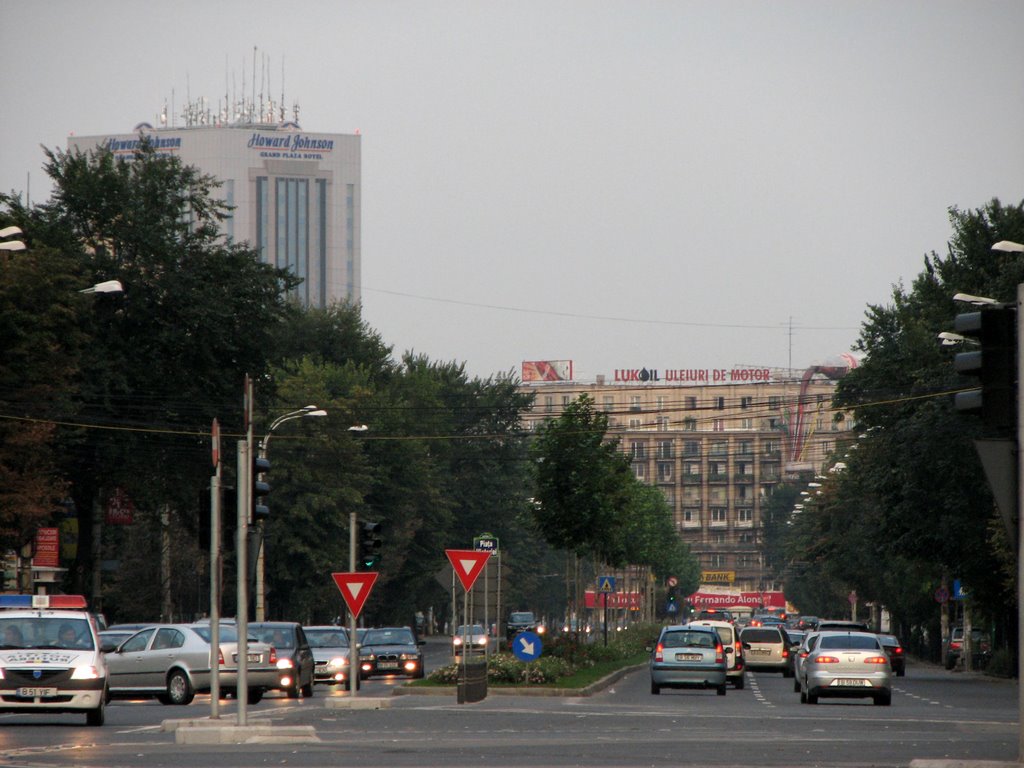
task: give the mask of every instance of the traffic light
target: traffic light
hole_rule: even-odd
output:
[[[1015,308],[997,305],[984,307],[979,311],[956,315],[955,330],[966,337],[975,339],[980,348],[955,355],[954,366],[957,372],[980,378],[980,387],[956,394],[954,399],[956,410],[964,412],[980,412],[987,426],[999,432],[1015,434],[1017,423],[1017,320]]]
[[[382,558],[381,550],[382,542],[380,535],[382,525],[377,522],[365,522],[361,525],[359,544],[359,562],[364,570],[371,570],[379,564]]]
[[[252,519],[256,522],[267,519],[269,515],[269,509],[264,502],[271,489],[269,484],[266,480],[266,475],[270,470],[270,461],[264,457],[255,457],[253,461],[252,474],[252,489],[251,493]]]

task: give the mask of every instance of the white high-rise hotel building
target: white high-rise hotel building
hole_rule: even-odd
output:
[[[337,301],[359,302],[361,278],[360,227],[361,191],[360,135],[304,132],[295,122],[271,123],[256,121],[224,125],[204,124],[180,128],[154,128],[148,124],[138,125],[133,133],[70,137],[68,150],[93,151],[98,145],[109,148],[116,156],[131,157],[143,133],[149,136],[160,152],[170,154],[223,182],[217,194],[234,210],[221,227],[228,242],[246,241],[258,249],[265,262],[288,269],[304,280],[296,296],[306,306],[324,307]]]

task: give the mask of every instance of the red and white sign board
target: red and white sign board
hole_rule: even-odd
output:
[[[32,560],[32,564],[37,567],[50,567],[55,568],[59,567],[59,529],[54,527],[37,528],[35,547],[35,554]]]
[[[486,565],[491,555],[490,551],[464,550],[456,550],[452,549],[445,552],[455,572],[463,586],[465,591],[469,591]]]
[[[332,573],[332,577],[342,595],[345,602],[353,616],[358,617],[370,592],[378,576],[378,572],[343,572],[339,573]]]

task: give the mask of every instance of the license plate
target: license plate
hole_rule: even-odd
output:
[[[689,662],[698,661],[702,661],[703,659],[702,655],[698,654],[676,654],[676,661],[685,661]]]
[[[831,681],[830,686],[835,687],[868,687],[872,684],[868,680],[860,679],[835,679]]]
[[[770,655],[772,650],[768,649],[755,649],[750,650],[749,652],[754,655]]]
[[[378,662],[378,669],[398,669],[399,665],[398,662]]]
[[[258,663],[262,661],[262,654],[248,654],[247,657],[249,663]]]
[[[52,687],[20,687],[16,692],[19,697],[25,697],[34,698],[38,697],[42,698],[47,697],[53,697],[57,695],[57,689]]]

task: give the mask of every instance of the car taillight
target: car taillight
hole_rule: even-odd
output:
[[[839,657],[830,656],[819,656],[814,659],[815,664],[816,663],[822,664],[839,663]]]
[[[892,653],[895,655],[899,655],[903,653],[904,652],[902,648],[903,647],[897,647],[892,649]]]
[[[269,663],[272,665],[276,665],[278,660],[276,649],[271,645],[269,653]]]
[[[864,663],[871,664],[888,664],[888,659],[885,655],[879,656],[869,657],[864,660]]]
[[[663,660],[663,643],[658,643],[655,650],[655,661],[662,662]]]
[[[225,659],[222,650],[218,650],[218,661],[219,665],[223,666],[225,663]]]
[[[950,646],[949,646],[951,650],[960,650],[962,645],[961,642],[957,641],[951,641]]]
[[[783,648],[782,652],[782,656],[785,660],[789,655],[789,650],[785,648]]]
[[[724,647],[719,643],[716,647],[716,663],[723,663],[725,659],[724,658]]]

